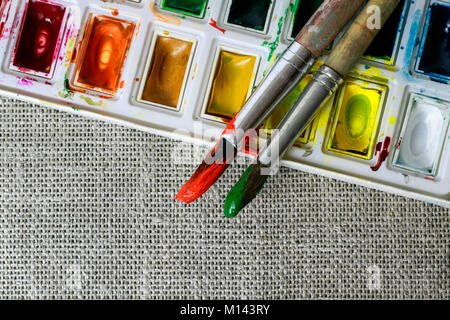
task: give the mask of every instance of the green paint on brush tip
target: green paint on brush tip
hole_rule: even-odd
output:
[[[241,178],[235,186],[231,190],[228,194],[225,202],[224,211],[225,217],[230,218],[236,217],[239,213],[243,209],[257,196],[262,189],[268,177],[267,175],[260,175],[261,165],[257,164],[253,164],[245,171]]]

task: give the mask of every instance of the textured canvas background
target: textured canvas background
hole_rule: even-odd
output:
[[[235,165],[202,200],[189,207],[171,200],[179,187],[194,170],[194,165],[179,165],[168,159],[179,143],[148,134],[7,99],[0,99],[0,298],[346,298],[449,298],[450,287],[449,256],[449,210],[420,202],[287,169],[272,180],[253,206],[235,220],[222,219],[222,201],[230,185],[237,180],[244,167]]]

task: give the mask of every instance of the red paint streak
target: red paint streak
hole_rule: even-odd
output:
[[[4,0],[0,0],[0,35],[1,37],[2,33],[5,22],[3,19],[3,12],[5,9],[7,3]]]
[[[374,171],[378,171],[383,163],[387,158],[389,155],[389,150],[391,146],[391,139],[390,137],[386,137],[384,141],[384,143],[379,142],[376,147],[375,156],[379,155],[378,161],[376,165],[370,168]]]
[[[110,96],[98,95],[99,98],[104,99],[111,99],[114,98]]]
[[[402,138],[399,138],[399,139],[395,148],[398,150],[400,150],[400,149],[402,142]]]
[[[28,86],[27,87],[33,86],[33,82],[25,79],[19,79],[18,81],[18,85]]]
[[[218,27],[217,24],[217,22],[213,19],[211,18],[209,25],[218,30],[224,34],[225,34],[226,30]]]
[[[425,179],[427,180],[434,181],[437,179],[434,177],[430,176],[426,176]]]
[[[97,16],[92,19],[90,29],[90,33],[85,47],[84,56],[78,68],[79,72],[78,82],[81,86],[108,92],[114,94],[118,89],[122,70],[135,28],[134,23],[119,20],[105,16]]]
[[[233,119],[229,124],[222,134],[221,137],[215,147],[210,151],[205,159],[195,172],[190,179],[180,190],[174,200],[177,200],[189,204],[193,202],[200,197],[212,186],[228,167],[234,157],[229,158],[225,162],[221,161],[211,163],[215,157],[216,150],[224,135],[232,133],[235,129],[234,123],[235,119],[234,117]]]
[[[31,0],[28,4],[24,18],[14,60],[13,65],[19,68],[23,68],[46,73],[50,72],[53,62],[59,39],[66,10],[66,8],[60,5],[44,2],[37,0]]]

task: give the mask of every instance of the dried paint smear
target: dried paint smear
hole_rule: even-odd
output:
[[[347,82],[341,91],[338,101],[338,105],[328,145],[330,151],[361,158],[368,159],[372,157],[374,142],[378,124],[378,119],[382,105],[383,89],[365,87],[355,83]]]
[[[28,1],[28,3],[16,49],[16,52],[13,61],[13,65],[18,68],[32,70],[37,72],[50,73],[53,64],[59,38],[64,27],[63,23],[65,16],[66,8],[61,5],[35,0]],[[21,70],[25,72],[28,70]]]
[[[231,24],[260,31],[264,30],[266,26],[266,21],[269,14],[269,10],[271,6],[272,0],[249,0],[243,1],[237,0],[233,0],[231,4],[229,15],[227,21],[230,25]]]
[[[191,16],[199,17],[203,17],[205,13],[208,0],[163,0],[161,6],[163,9]]]
[[[277,107],[266,121],[264,124],[263,128],[269,133],[278,127],[284,117],[296,102],[301,93],[307,85],[312,79],[312,75],[308,73],[302,80],[291,92]],[[313,141],[315,137],[315,133],[317,129],[317,126],[315,122],[317,122],[319,117],[318,117],[312,121],[302,133],[297,141],[297,145],[302,144],[306,144]]]
[[[178,107],[183,86],[186,78],[186,74],[193,46],[192,42],[182,40],[170,37],[158,36],[156,42],[153,53],[152,61],[149,69],[141,99],[145,101],[175,108]]]
[[[206,113],[210,115],[231,119],[236,113],[240,111],[246,100],[251,88],[252,81],[256,60],[255,56],[242,55],[226,51],[221,51],[219,56],[209,99],[207,106]]]
[[[135,28],[135,24],[133,23],[106,16],[101,15],[99,16],[93,16],[88,23],[88,31],[84,40],[83,47],[83,53],[81,54],[77,63],[75,85],[80,87],[113,95],[117,92],[124,64],[131,42]]]
[[[404,123],[399,143],[399,149],[394,158],[394,166],[402,168],[410,171],[428,176],[436,176],[439,162],[445,142],[447,129],[449,124],[449,106],[434,99],[422,96],[413,95],[410,101],[406,119]]]

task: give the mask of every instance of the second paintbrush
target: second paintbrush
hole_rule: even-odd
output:
[[[232,189],[228,195],[225,204],[225,217],[235,217],[249,202],[253,200],[260,191],[267,180],[269,174],[277,167],[277,163],[295,142],[303,130],[340,86],[343,82],[343,78],[347,75],[363,54],[401,0],[370,0],[366,6],[357,17],[341,39],[324,64],[315,75],[313,79],[304,90],[294,105],[284,118],[269,140],[265,148],[260,152],[256,164],[251,165],[245,172],[239,181]]]

